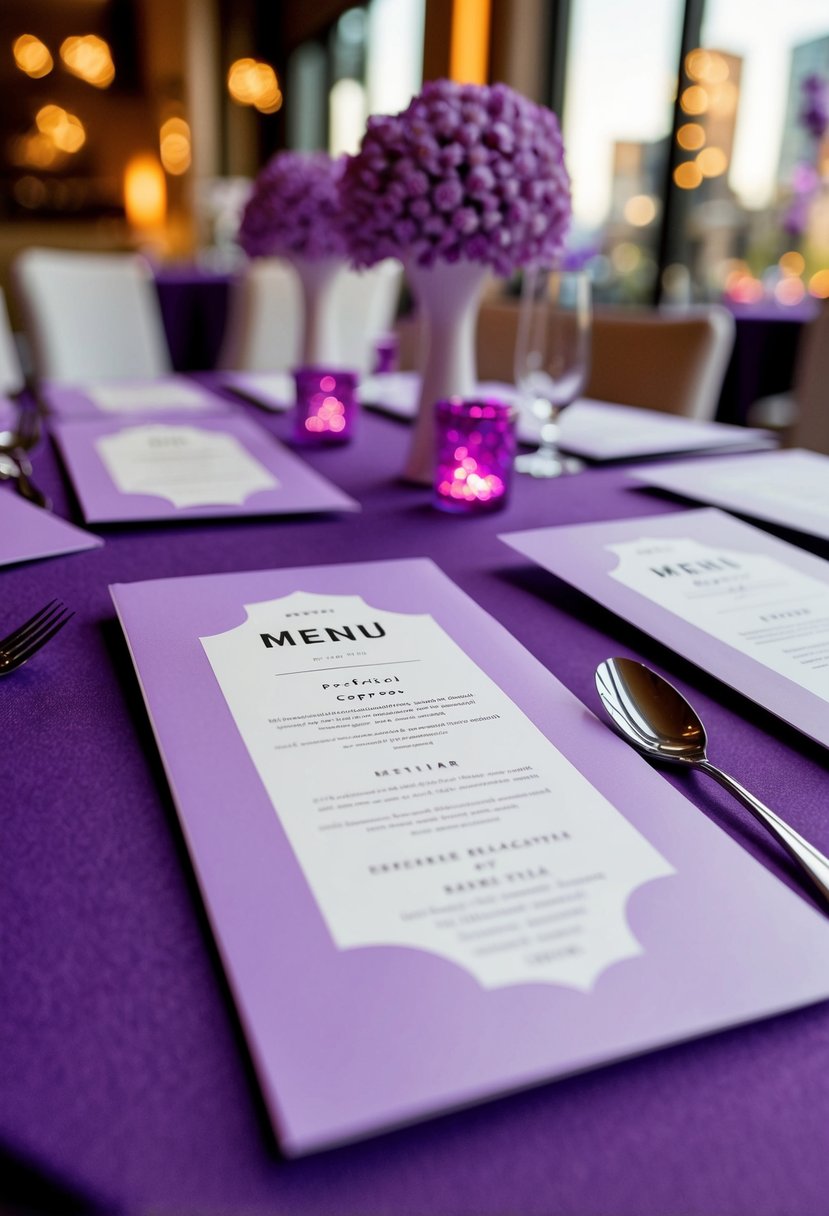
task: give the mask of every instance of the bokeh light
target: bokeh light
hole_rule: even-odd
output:
[[[778,302],[786,306],[792,306],[801,302],[806,294],[806,289],[801,279],[796,277],[784,277],[774,286],[774,296]]]
[[[787,277],[798,277],[802,275],[806,267],[805,259],[801,253],[795,250],[790,250],[781,255],[778,262],[779,267],[783,275]]]
[[[694,116],[704,114],[708,108],[709,98],[706,89],[699,85],[692,85],[683,90],[680,99],[681,108],[687,113]]]
[[[817,298],[824,299],[829,299],[829,269],[821,269],[813,274],[809,280],[809,290],[810,294]]]
[[[32,78],[37,79],[44,77],[52,71],[54,64],[52,56],[47,46],[36,36],[24,33],[13,42],[13,53],[16,65],[19,69]]]
[[[159,152],[162,164],[166,172],[174,176],[182,175],[190,168],[192,157],[192,144],[189,124],[181,117],[169,117],[162,125],[159,134]]]
[[[700,151],[696,158],[696,163],[703,177],[708,178],[720,176],[725,172],[728,166],[728,159],[723,149],[715,146],[711,146]]]
[[[282,105],[283,98],[275,71],[268,63],[250,58],[241,58],[233,63],[228,71],[227,84],[230,95],[238,104],[252,106],[262,113],[268,114],[276,112]]]
[[[703,147],[706,138],[705,131],[702,125],[693,122],[684,124],[677,130],[677,142],[684,150],[695,151]]]
[[[38,111],[35,120],[38,131],[49,138],[59,151],[72,154],[76,152],[86,143],[86,132],[79,118],[55,104],[47,104]]]
[[[724,56],[715,51],[708,51],[701,49],[696,49],[688,54],[686,58],[686,72],[690,79],[706,84],[718,84],[727,80],[729,75],[729,66]]]
[[[624,217],[628,223],[636,227],[645,227],[654,221],[657,213],[656,201],[652,196],[645,194],[637,194],[628,199],[624,207]]]
[[[697,188],[701,183],[703,179],[702,171],[699,165],[694,161],[688,161],[680,164],[674,169],[673,178],[675,183],[679,188],[688,190]]]
[[[115,78],[115,69],[108,43],[95,35],[90,34],[79,36],[70,36],[63,41],[60,48],[60,56],[67,69],[74,75],[94,87],[103,89],[109,87]]]

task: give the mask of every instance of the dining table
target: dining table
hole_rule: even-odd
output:
[[[819,1216],[829,1197],[829,1003],[819,1003],[634,1056],[332,1149],[290,1160],[274,1135],[109,588],[142,580],[411,557],[428,557],[600,718],[593,672],[611,655],[640,658],[686,693],[707,725],[713,757],[828,854],[827,751],[779,718],[505,545],[499,534],[544,526],[660,516],[681,511],[688,503],[632,480],[626,464],[596,465],[553,481],[518,475],[502,510],[464,516],[436,509],[431,489],[401,479],[409,436],[407,424],[364,408],[350,443],[301,450],[301,459],[360,504],[360,512],[95,525],[100,548],[0,568],[0,635],[55,598],[75,612],[70,624],[24,667],[0,681],[2,799],[0,1025],[0,1206],[11,1212],[127,1213],[148,1216],[669,1216]],[[801,900],[819,905],[794,864],[727,792],[694,772],[664,768],[661,776]],[[33,477],[51,498],[55,515],[83,526],[80,506],[49,434],[32,453]],[[291,443],[291,418],[239,401],[207,374],[199,379],[278,439]],[[825,559],[827,542],[766,524],[765,529]]]

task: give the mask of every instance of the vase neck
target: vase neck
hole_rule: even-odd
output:
[[[479,263],[462,260],[454,263],[438,262],[428,268],[413,263],[406,266],[407,277],[418,304],[424,309],[435,322],[445,323],[454,319],[471,308],[476,309],[483,286],[489,272],[486,266]]]

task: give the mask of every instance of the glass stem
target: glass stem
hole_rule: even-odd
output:
[[[542,425],[540,429],[540,446],[550,455],[558,455],[558,440],[560,429],[560,419],[561,409],[552,405],[550,416]]]

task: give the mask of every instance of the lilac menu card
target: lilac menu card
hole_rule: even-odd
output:
[[[829,747],[829,563],[712,508],[652,517],[540,529],[502,535],[506,543],[819,742]]]
[[[0,489],[0,566],[26,561],[76,552],[101,546],[104,542],[100,538],[78,528],[49,512],[21,498],[8,486]]]
[[[829,456],[802,449],[791,449],[720,460],[714,463],[685,462],[631,471],[631,475],[648,484],[695,500],[708,503],[829,540]]]
[[[230,404],[186,376],[180,375],[170,375],[153,379],[137,379],[68,384],[56,382],[46,382],[40,391],[51,415],[63,420],[144,416],[159,417],[173,415],[227,414],[232,408]]]
[[[90,420],[53,424],[53,431],[73,481],[85,518],[90,522],[112,522],[360,510],[359,504],[326,480],[255,423],[243,417],[228,416],[157,421],[143,419],[130,422]]]
[[[276,1133],[287,1154],[302,1154],[663,1045],[829,997],[829,922],[813,905],[772,876],[581,705],[537,660],[425,558],[182,578],[116,585],[112,589],[208,913]]]

